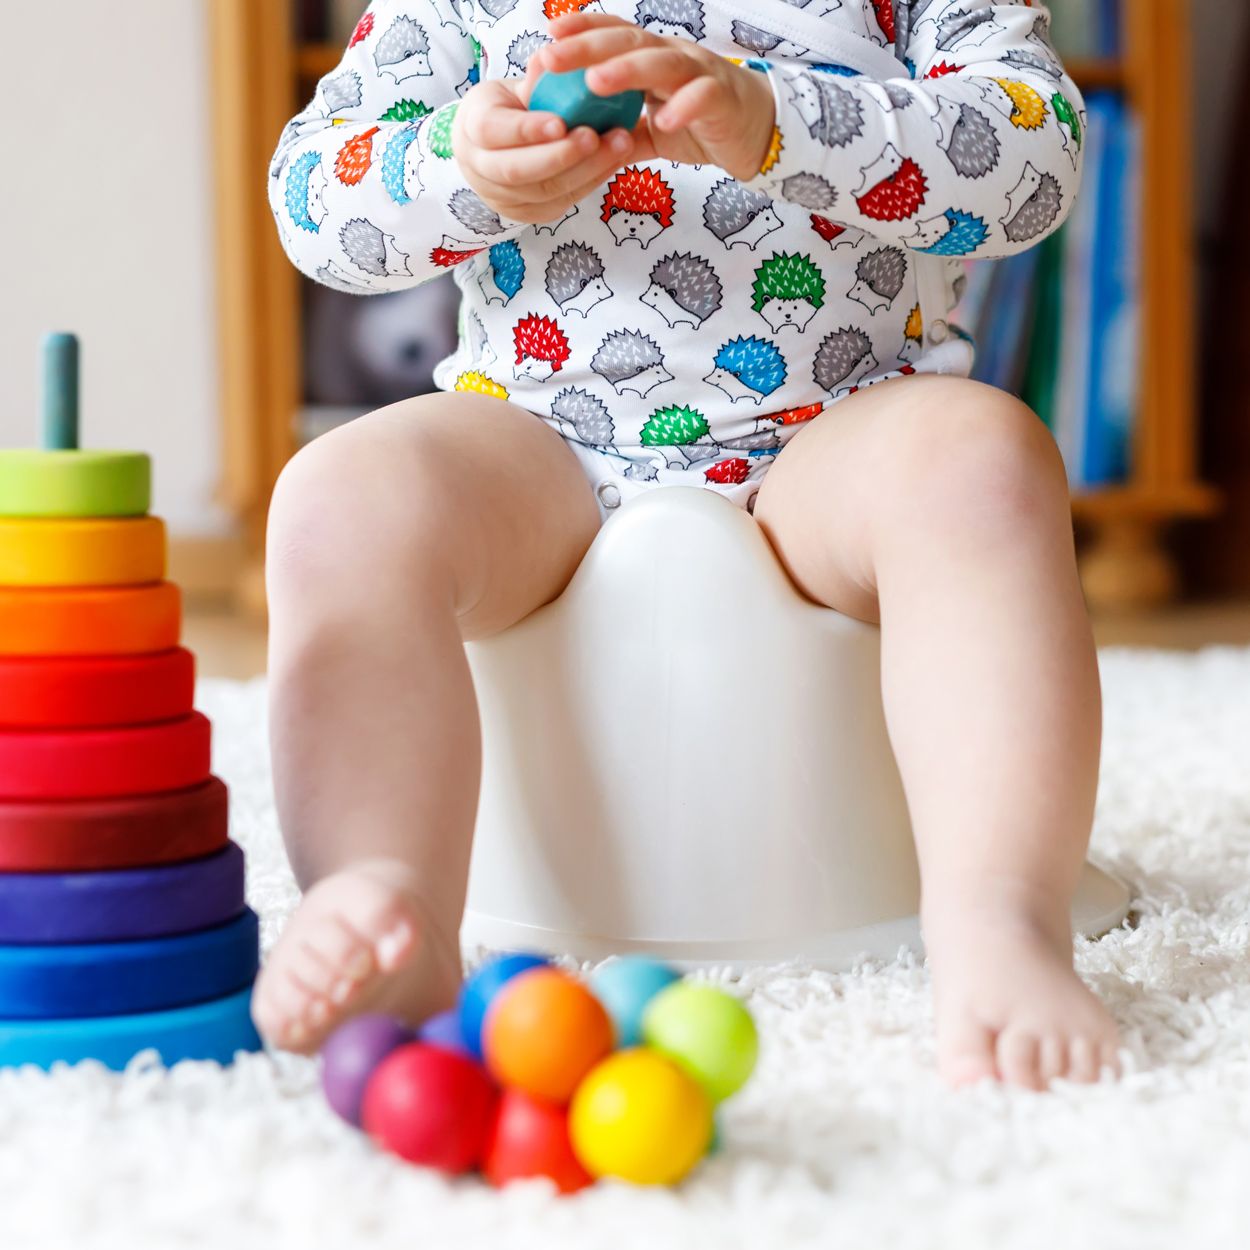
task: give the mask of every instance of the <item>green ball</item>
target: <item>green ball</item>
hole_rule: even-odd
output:
[[[711,985],[682,981],[660,992],[648,1005],[643,1017],[642,1032],[646,1044],[673,1060],[701,1085],[713,1102],[723,1101],[744,1086],[755,1066],[758,1054],[758,1034],[750,1013],[739,999]]]

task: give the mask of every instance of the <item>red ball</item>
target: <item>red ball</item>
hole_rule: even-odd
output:
[[[483,1170],[492,1184],[500,1187],[513,1180],[545,1177],[553,1181],[562,1193],[572,1193],[593,1183],[593,1179],[576,1158],[570,1143],[566,1113],[564,1109],[535,1098],[521,1090],[509,1089],[501,1097],[486,1150]]]
[[[363,1129],[385,1149],[410,1162],[455,1174],[473,1169],[481,1162],[497,1099],[497,1092],[484,1069],[462,1054],[419,1043],[409,1043],[393,1051],[376,1067],[364,1090],[361,1120]]]

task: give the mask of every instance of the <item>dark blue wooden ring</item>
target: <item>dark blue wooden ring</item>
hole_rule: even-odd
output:
[[[258,922],[255,914],[247,909],[240,917],[214,928],[167,938],[79,945],[0,945],[0,1021],[74,1019],[164,1010],[227,996],[252,984],[258,968]]]
[[[240,915],[244,909],[244,854],[233,842],[215,855],[175,864],[97,872],[0,874],[0,943],[17,945],[112,942],[169,936],[218,926]]]

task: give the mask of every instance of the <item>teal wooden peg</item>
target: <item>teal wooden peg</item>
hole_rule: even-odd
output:
[[[75,334],[59,332],[47,335],[43,341],[42,444],[45,450],[76,450],[79,445],[79,389],[80,361],[79,340]]]

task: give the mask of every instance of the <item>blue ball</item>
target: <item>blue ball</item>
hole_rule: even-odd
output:
[[[619,1047],[629,1047],[641,1044],[641,1024],[644,1010],[654,996],[680,978],[681,974],[666,964],[642,956],[629,955],[613,959],[601,966],[591,978],[591,988],[607,1010],[614,1023]]]
[[[565,121],[570,130],[579,125],[588,125],[601,134],[617,127],[632,130],[640,117],[644,102],[644,93],[635,89],[604,96],[595,94],[585,83],[585,67],[561,73],[545,72],[533,87],[528,109],[554,112]]]
[[[460,1026],[459,1010],[451,1009],[430,1017],[418,1030],[417,1040],[433,1046],[459,1053],[467,1053]]]
[[[545,957],[519,953],[498,957],[487,962],[465,981],[461,989],[458,1007],[460,1030],[464,1045],[470,1054],[479,1060],[483,1059],[482,1029],[486,1014],[494,998],[506,983],[522,973],[550,963]]]

